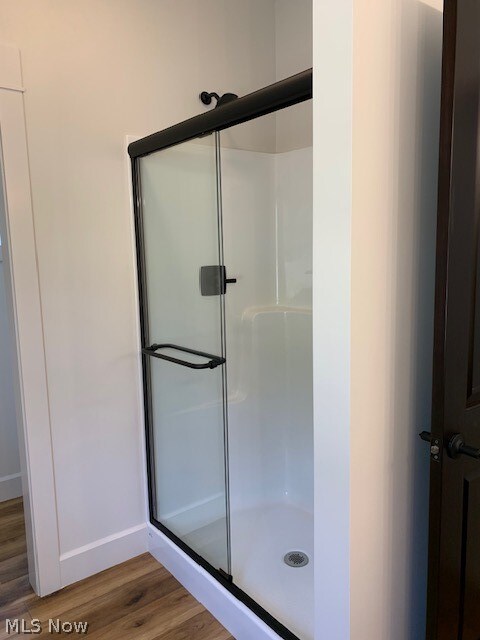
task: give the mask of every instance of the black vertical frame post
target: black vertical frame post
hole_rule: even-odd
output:
[[[137,275],[139,299],[140,325],[141,349],[145,348],[149,343],[147,290],[144,245],[140,166],[138,159],[132,159],[131,165],[132,171],[132,186],[136,248]],[[143,353],[141,354],[142,368],[145,432],[146,442],[148,495],[149,499],[149,516],[152,523],[156,520],[156,508],[157,502],[152,425],[153,408],[152,403],[151,382],[150,359]]]

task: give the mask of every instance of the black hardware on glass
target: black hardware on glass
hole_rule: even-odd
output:
[[[480,450],[465,444],[464,436],[461,434],[454,434],[449,441],[447,449],[449,456],[454,459],[461,455],[465,455],[475,459],[480,460]]]
[[[210,92],[204,91],[199,95],[201,102],[205,105],[210,105],[214,97],[217,101],[216,108],[221,106],[238,98],[238,95],[233,93],[226,93],[221,96],[215,92]]]
[[[441,447],[441,443],[439,439],[433,438],[431,433],[426,431],[422,431],[419,435],[421,439],[429,443],[430,445],[430,454],[432,459],[437,463],[440,459]]]
[[[142,351],[143,354],[161,359],[194,369],[212,369],[226,362],[225,358],[199,351],[172,344],[154,344],[149,347],[143,348]],[[158,350],[168,348],[210,359],[205,363],[194,363],[161,353],[157,353]]]
[[[200,290],[202,296],[211,296],[225,294],[226,292],[226,285],[238,282],[236,278],[226,278],[226,268],[222,265],[210,265],[200,267]]]

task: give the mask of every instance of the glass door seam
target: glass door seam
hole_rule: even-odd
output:
[[[226,519],[227,565],[228,574],[232,576],[231,539],[230,494],[229,463],[229,441],[228,418],[228,396],[227,369],[228,363],[226,349],[226,327],[225,294],[221,293],[220,298],[221,353],[221,356],[226,360],[222,367],[222,381],[224,428],[224,458]],[[219,260],[221,265],[225,265],[224,258],[223,225],[223,210],[221,168],[220,133],[216,130],[215,138],[216,176],[217,198],[218,238],[218,246]]]

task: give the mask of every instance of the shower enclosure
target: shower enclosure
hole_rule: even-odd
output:
[[[194,559],[284,638],[313,639],[313,517],[311,287],[312,162],[311,117],[312,74],[309,70],[244,97],[229,101],[203,114],[131,144],[140,309],[150,509],[151,522]]]

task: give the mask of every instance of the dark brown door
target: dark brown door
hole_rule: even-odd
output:
[[[444,23],[437,249],[431,462],[430,534],[427,640],[480,640],[480,460],[475,458],[480,447],[480,168],[479,120],[480,68],[480,0],[445,0]]]

